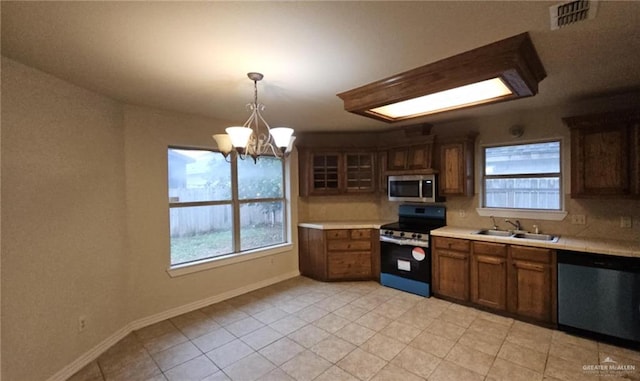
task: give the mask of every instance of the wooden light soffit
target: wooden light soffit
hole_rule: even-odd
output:
[[[538,83],[547,76],[528,33],[523,33],[518,35],[502,40],[426,65],[344,92],[337,94],[343,101],[346,111],[383,121],[390,122],[405,120],[461,108],[467,108],[532,96],[538,93]],[[369,111],[378,107],[494,78],[501,78],[513,94],[475,104],[407,117],[392,118]]]

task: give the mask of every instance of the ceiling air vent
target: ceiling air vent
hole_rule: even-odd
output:
[[[585,20],[595,18],[597,9],[598,0],[577,0],[575,1],[565,2],[554,5],[550,7],[551,26],[551,30],[555,30],[574,23]]]

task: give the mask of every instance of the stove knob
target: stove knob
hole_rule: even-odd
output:
[[[414,233],[412,235],[413,240],[414,239],[418,238],[418,234]]]
[[[393,234],[393,232],[389,230],[385,231],[384,234],[388,236],[392,236]]]
[[[400,234],[400,237],[404,237],[405,235],[404,231],[403,233],[402,231]]]
[[[417,239],[421,239],[422,238],[422,234],[417,234],[416,237]]]

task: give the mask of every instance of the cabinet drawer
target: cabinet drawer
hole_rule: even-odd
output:
[[[352,230],[351,231],[351,238],[354,239],[367,239],[371,238],[371,229],[354,229]]]
[[[345,278],[366,278],[371,276],[371,255],[367,252],[337,252],[328,254],[328,276],[330,279]]]
[[[551,263],[552,259],[551,250],[549,249],[511,245],[510,250],[511,258],[514,259],[521,260],[544,263]]]
[[[349,237],[349,230],[325,230],[326,238],[330,240],[335,239],[348,239]]]
[[[447,249],[451,250],[464,251],[468,252],[470,248],[470,241],[461,239],[448,238],[440,237],[434,237],[434,244],[436,248]]]
[[[346,240],[334,240],[332,241],[328,241],[327,246],[329,251],[348,251],[352,250],[354,251],[371,250],[371,240],[364,241]]]
[[[482,254],[495,256],[506,257],[507,251],[507,246],[504,244],[493,243],[481,242],[473,241],[473,253],[477,255],[478,254]]]

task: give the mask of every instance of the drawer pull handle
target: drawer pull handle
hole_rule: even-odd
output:
[[[520,263],[514,262],[512,266],[517,267],[528,270],[537,271],[541,272],[544,271],[544,266],[537,265],[526,263]]]
[[[503,259],[489,256],[478,256],[477,259],[478,261],[484,263],[497,264],[501,264],[505,261]]]

